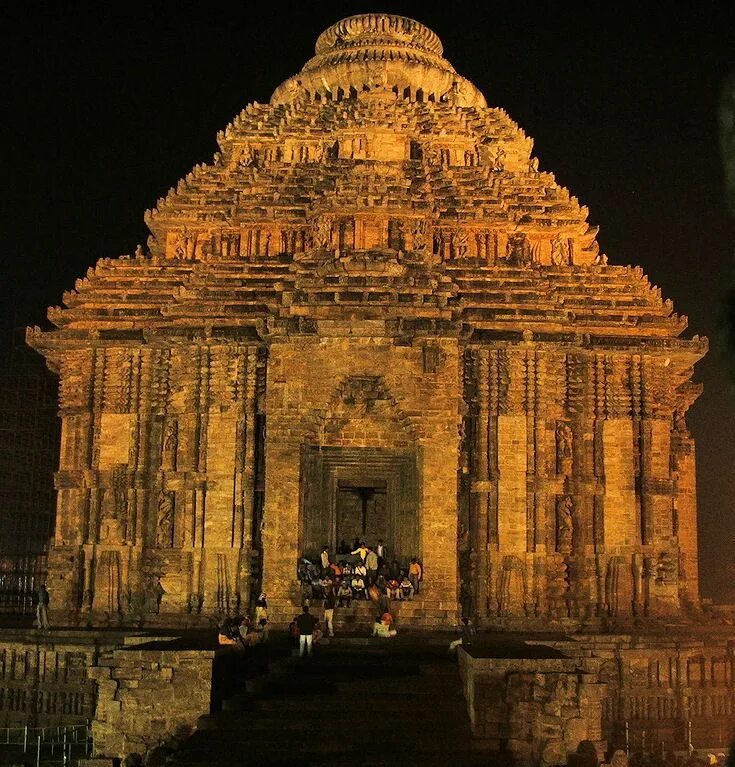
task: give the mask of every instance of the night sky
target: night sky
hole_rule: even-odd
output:
[[[447,3],[441,12],[433,4],[328,2],[204,4],[192,10],[182,4],[91,5],[87,12],[57,4],[24,3],[3,11],[2,29],[5,191],[3,195],[1,337],[7,349],[13,326],[44,324],[46,307],[56,304],[98,258],[130,253],[147,238],[142,214],[196,163],[209,162],[216,149],[215,136],[249,101],[267,102],[274,88],[303,66],[320,31],[344,16],[362,12],[394,12],[414,17],[434,30],[443,41],[446,57],[486,95],[489,105],[503,107],[534,140],[539,164],[590,208],[590,222],[600,226],[599,243],[612,264],[637,264],[689,320],[687,335],[708,335],[712,351],[695,370],[706,391],[688,417],[697,445],[702,595],[720,598],[734,587],[726,566],[735,560],[735,385],[728,379],[718,352],[718,318],[724,289],[735,284],[735,225],[727,214],[717,136],[717,105],[724,76],[735,64],[735,42],[723,2],[719,19],[713,5],[679,12],[640,8],[632,13],[613,3],[580,12],[566,4],[504,4]]]

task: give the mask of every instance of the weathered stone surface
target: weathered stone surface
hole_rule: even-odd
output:
[[[96,754],[119,757],[135,752],[144,753],[165,742],[183,728],[190,732],[194,727],[198,717],[209,712],[214,651],[136,650],[119,649],[112,652],[111,679],[102,682],[98,669],[90,668],[90,677],[97,680],[98,688],[97,706],[92,726]]]
[[[383,502],[378,531],[403,565],[416,555],[425,567],[420,609],[404,619],[424,627],[454,624],[461,608],[481,625],[562,627],[667,615],[698,607],[694,447],[684,417],[700,390],[690,380],[692,366],[706,352],[706,340],[681,338],[687,324],[636,267],[607,265],[583,205],[539,166],[530,137],[448,64],[437,36],[418,22],[386,14],[363,14],[339,22],[319,36],[315,58],[277,88],[269,104],[251,104],[217,137],[219,149],[210,164],[198,165],[145,216],[152,237],[132,256],[100,260],[49,313],[54,331],[28,330],[28,340],[60,375],[61,446],[56,531],[49,562],[52,605],[61,614],[96,623],[195,624],[246,609],[264,587],[274,623],[286,623],[298,607],[297,561],[351,533],[340,499],[355,490],[380,491]]]
[[[580,742],[588,740],[597,745],[600,758],[607,738],[609,748],[621,744],[626,721],[632,737],[640,738],[644,730],[650,743],[663,744],[667,750],[686,747],[684,735],[688,722],[695,742],[709,742],[715,735],[732,732],[735,713],[735,685],[732,674],[735,646],[731,633],[710,628],[699,633],[691,629],[657,635],[577,635],[573,640],[544,642],[569,657],[521,659],[475,658],[462,651],[458,657],[474,735],[497,746],[503,738],[512,737],[519,763],[538,764],[546,748],[550,748],[549,754],[563,746],[565,755],[575,752]]]

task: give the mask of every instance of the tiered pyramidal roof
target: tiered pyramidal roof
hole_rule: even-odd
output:
[[[637,268],[608,266],[585,207],[538,164],[531,140],[502,109],[487,106],[484,96],[443,58],[442,44],[434,33],[414,20],[386,14],[365,14],[341,20],[318,37],[315,56],[295,75],[276,88],[269,104],[250,104],[218,136],[219,150],[210,164],[198,165],[144,216],[153,236],[132,258],[104,259],[64,297],[65,308],[50,309],[49,316],[67,340],[93,333],[119,338],[151,331],[175,333],[238,331],[260,336],[297,329],[352,318],[392,322],[397,335],[407,321],[417,328],[474,334],[563,333],[662,340],[692,349],[687,366],[704,352],[704,343],[675,341],[687,324]]]

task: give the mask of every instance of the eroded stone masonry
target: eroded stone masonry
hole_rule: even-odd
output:
[[[705,339],[681,337],[687,323],[638,268],[610,264],[599,250],[586,208],[541,167],[529,136],[452,68],[435,33],[415,21],[380,13],[346,18],[323,32],[302,71],[276,88],[269,104],[250,104],[218,136],[219,150],[209,164],[198,165],[144,216],[152,236],[134,255],[100,260],[49,313],[53,331],[28,330],[28,341],[60,376],[60,413],[63,422],[56,529],[48,581],[55,609],[94,623],[153,620],[157,579],[165,590],[156,620],[178,625],[245,608],[263,587],[275,622],[289,621],[300,600],[296,561],[363,532],[382,538],[402,564],[417,555],[425,567],[425,585],[410,617],[423,626],[455,624],[460,604],[482,624],[527,625],[679,614],[698,605],[694,445],[684,417],[701,390],[690,380],[693,366],[706,351]]]

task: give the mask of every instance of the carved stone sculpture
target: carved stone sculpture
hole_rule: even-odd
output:
[[[175,469],[176,465],[176,459],[178,443],[178,422],[172,419],[168,419],[165,425],[163,443],[163,458],[162,462],[165,468],[170,468]]]
[[[551,260],[552,264],[557,266],[562,265],[566,265],[570,263],[569,257],[568,246],[561,234],[557,234],[551,241]]]
[[[556,521],[556,551],[563,554],[568,554],[572,552],[573,538],[573,515],[572,517],[573,504],[572,497],[567,495],[557,500]]]
[[[506,260],[509,265],[518,266],[527,266],[531,264],[533,260],[531,247],[527,237],[523,232],[509,234],[506,252]]]
[[[556,427],[556,439],[557,473],[570,475],[571,471],[573,458],[573,433],[569,424],[559,421]]]
[[[174,495],[171,491],[161,490],[158,497],[157,533],[156,538],[157,545],[162,548],[169,548],[173,546],[174,519]]]
[[[329,249],[331,245],[332,227],[332,219],[327,216],[320,216],[312,223],[312,228],[313,244],[315,249]]]
[[[467,231],[463,229],[459,229],[452,235],[452,244],[455,258],[463,258],[468,255],[469,245],[469,235]]]
[[[506,152],[502,147],[498,147],[498,148],[494,155],[492,162],[492,169],[497,172],[502,172],[505,168],[505,162]]]

